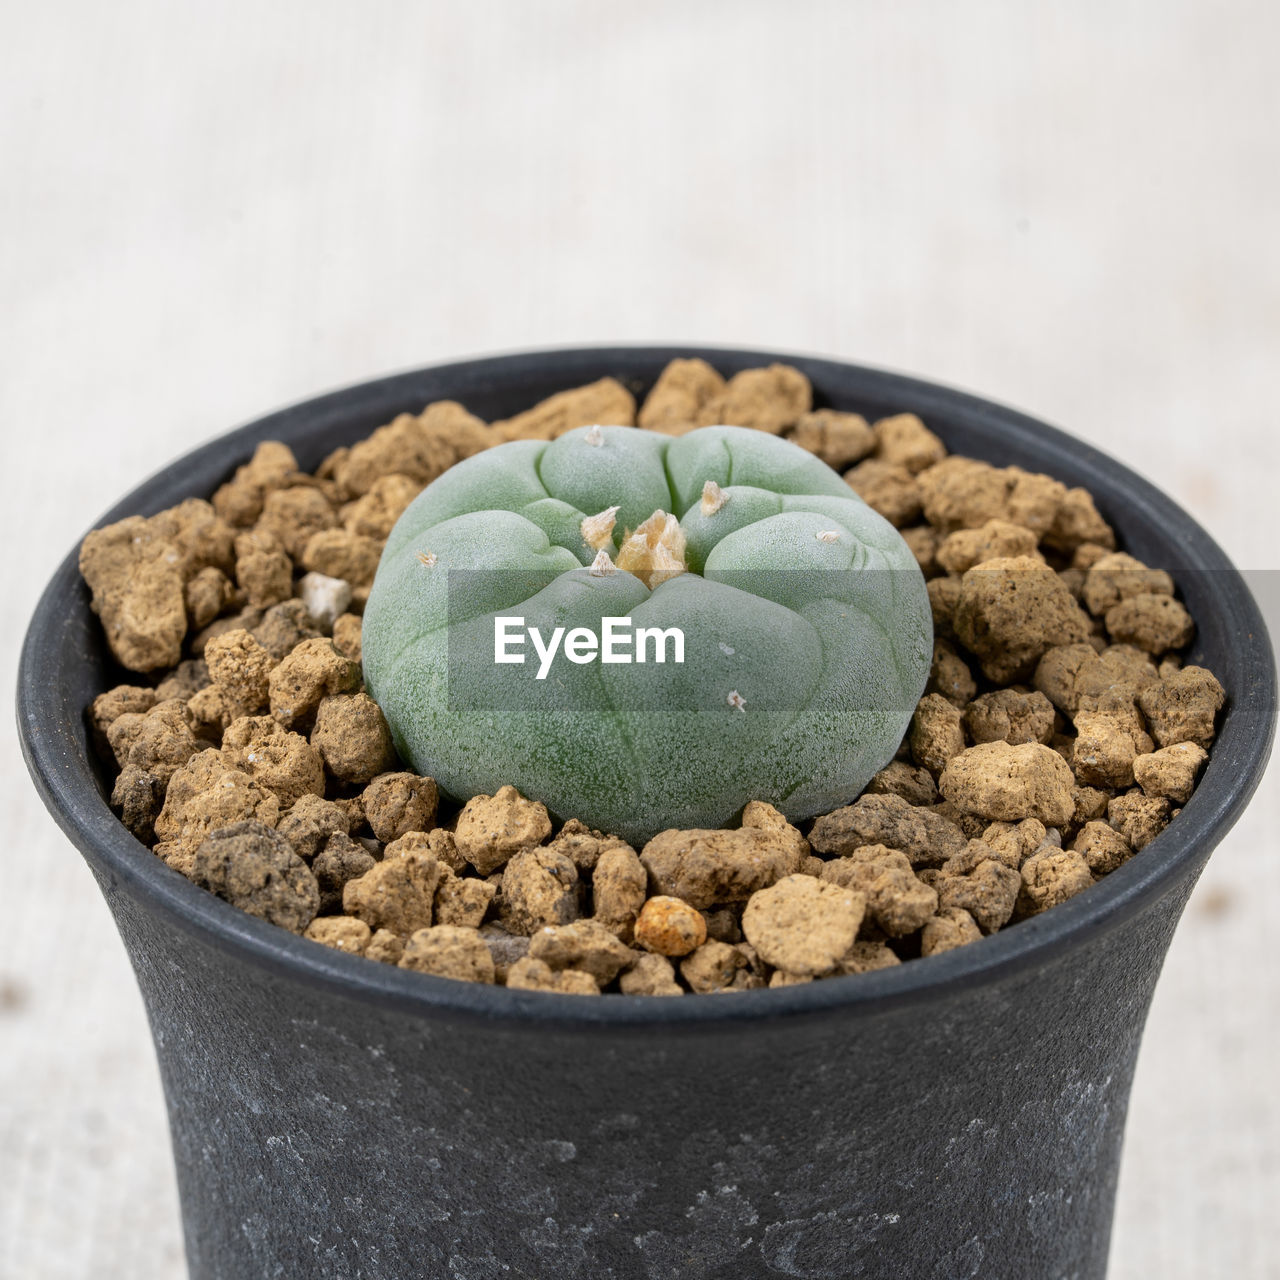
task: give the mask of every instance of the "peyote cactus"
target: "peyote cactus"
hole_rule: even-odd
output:
[[[768,800],[794,821],[827,811],[855,797],[898,747],[929,672],[933,629],[924,580],[906,543],[836,473],[800,447],[759,431],[716,425],[675,438],[639,429],[597,426],[575,430],[555,440],[506,443],[465,460],[436,480],[407,508],[390,535],[364,615],[364,674],[405,760],[462,799],[510,783],[554,812],[639,842],[663,828],[723,826],[751,799]],[[683,662],[673,633],[648,637],[638,661],[635,630],[603,661],[609,627],[682,632]]]

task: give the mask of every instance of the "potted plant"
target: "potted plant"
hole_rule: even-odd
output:
[[[1200,870],[1253,793],[1269,752],[1276,710],[1275,673],[1264,624],[1240,576],[1202,528],[1144,480],[1076,440],[1022,415],[938,386],[838,362],[792,358],[824,405],[875,415],[917,412],[956,452],[1046,473],[1090,491],[1129,551],[1149,564],[1170,566],[1199,629],[1192,657],[1216,673],[1229,699],[1203,780],[1181,814],[1152,844],[1087,892],[979,943],[888,970],[718,999],[590,999],[459,983],[346,957],[237,911],[171,871],[133,838],[112,812],[82,713],[110,681],[110,659],[72,555],[50,581],[27,635],[19,678],[19,721],[26,760],[48,806],[97,876],[135,967],[153,1027],[170,1114],[192,1276],[308,1276],[764,1277],[1104,1275],[1125,1109],[1144,1018],[1169,940]],[[753,351],[601,347],[465,361],[367,383],[279,412],[196,450],[147,481],[104,517],[104,523],[212,493],[263,439],[284,440],[306,467],[406,410],[448,397],[488,419],[505,417],[552,393],[608,374],[641,389],[675,356],[701,355],[727,374],[778,358]]]

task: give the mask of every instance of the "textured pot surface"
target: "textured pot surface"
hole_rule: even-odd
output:
[[[937,386],[839,363],[740,351],[603,347],[470,361],[380,380],[285,410],[187,455],[126,498],[102,523],[210,493],[265,437],[288,441],[305,467],[405,410],[447,397],[492,420],[559,390],[611,373],[641,392],[673,355],[701,354],[726,373],[784,358],[811,377],[817,403],[872,415],[915,410],[957,452],[1023,466],[1088,488],[1133,555],[1172,572],[1199,627],[1191,658],[1212,668],[1228,692],[1218,738],[1199,788],[1178,819],[1140,855],[1068,903],[975,945],[886,971],[781,990],[667,1000],[557,996],[451,983],[337,954],[252,919],[183,880],[132,838],[110,811],[82,717],[90,698],[116,681],[72,554],[55,575],[30,626],[19,678],[19,722],[29,766],[55,817],[89,861],[115,915],[148,1004],[169,1105],[192,1276],[207,1277],[690,1277],[1100,1277],[1104,1272],[1124,1115],[1143,1020],[1169,939],[1199,871],[1256,786],[1270,748],[1277,699],[1270,645],[1253,599],[1221,551],[1182,510],[1129,471],[1069,437],[1006,409]]]

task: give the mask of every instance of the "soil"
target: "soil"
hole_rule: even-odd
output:
[[[113,656],[131,677],[86,708],[93,740],[117,771],[111,801],[125,826],[171,868],[240,908],[334,950],[438,976],[559,993],[674,996],[782,986],[871,971],[967,945],[1064,902],[1138,854],[1180,813],[1208,757],[1225,693],[1213,674],[1180,658],[1195,629],[1169,575],[1124,553],[1087,492],[1042,475],[953,455],[917,416],[902,413],[875,423],[814,405],[805,375],[781,364],[724,377],[700,360],[673,360],[642,404],[612,378],[563,392],[506,421],[487,424],[453,401],[401,416],[306,474],[285,444],[268,441],[213,496],[91,532],[79,560]],[[639,849],[573,819],[561,824],[511,786],[455,804],[398,762],[387,725],[360,678],[361,614],[386,535],[415,494],[459,460],[509,439],[547,439],[591,423],[643,427],[674,435],[717,422],[782,434],[843,472],[850,486],[901,531],[928,580],[937,639],[930,681],[897,755],[851,804],[797,827],[766,803],[748,804],[736,829],[663,831]],[[642,549],[651,558],[665,530],[650,530]]]

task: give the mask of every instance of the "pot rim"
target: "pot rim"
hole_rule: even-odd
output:
[[[1230,695],[1212,753],[1198,786],[1179,816],[1150,845],[1096,885],[1046,912],[967,946],[883,970],[783,988],[728,993],[729,998],[663,999],[610,995],[598,1000],[440,979],[338,952],[244,913],[165,866],[113,814],[95,779],[82,707],[72,706],[63,678],[65,646],[58,641],[77,622],[96,626],[77,567],[79,539],[54,573],[39,600],[25,637],[18,672],[17,714],[22,752],[37,788],[61,828],[90,863],[108,897],[121,891],[160,912],[195,938],[274,974],[351,999],[437,1018],[480,1019],[512,1029],[668,1028],[693,1031],[725,1024],[821,1015],[841,1008],[869,1015],[915,1004],[1051,962],[1063,952],[1088,945],[1169,892],[1235,822],[1257,787],[1269,757],[1276,720],[1276,670],[1265,622],[1243,578],[1211,536],[1176,503],[1130,469],[1068,434],[1012,409],[943,385],[844,361],[737,347],[605,344],[570,348],[552,347],[440,363],[335,390],[254,420],[179,457],[142,482],[95,522],[94,528],[204,493],[175,492],[212,464],[227,473],[247,457],[254,442],[285,426],[339,421],[430,376],[450,382],[455,399],[499,379],[512,384],[554,363],[569,387],[639,359],[659,367],[673,357],[694,357],[746,366],[777,361],[795,365],[819,381],[824,371],[858,375],[872,392],[921,414],[993,423],[1041,457],[1043,471],[1091,469],[1123,490],[1126,505],[1176,533],[1186,569],[1214,572],[1214,592],[1241,622],[1239,640],[1250,686]],[[1227,774],[1227,755],[1240,756],[1244,765]]]

